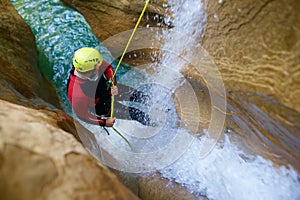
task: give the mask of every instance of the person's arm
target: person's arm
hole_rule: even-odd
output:
[[[105,126],[106,124],[106,120],[102,119],[101,118],[91,114],[91,113],[88,112],[88,106],[87,101],[85,101],[81,99],[73,98],[73,102],[72,105],[73,109],[78,117],[82,120],[88,123],[94,124],[96,125]]]

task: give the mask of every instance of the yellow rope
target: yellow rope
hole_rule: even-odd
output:
[[[112,127],[113,130],[118,134],[119,134],[120,138],[121,136],[129,146],[132,150],[132,145],[127,139],[127,138],[122,135],[116,128]]]
[[[124,57],[129,46],[136,31],[143,16],[146,9],[148,5],[150,0],[147,0],[147,1],[138,20],[130,37],[124,50],[120,59],[118,63],[115,71],[112,77],[111,77],[109,81],[114,87],[114,83],[113,80],[120,65]],[[111,100],[111,111],[110,118],[113,118],[114,112],[114,101],[115,103],[114,95],[112,95]],[[132,146],[131,144],[118,130],[113,127],[112,128],[113,130],[123,138],[130,147],[132,150]]]
[[[119,68],[122,61],[130,44],[135,33],[141,20],[148,5],[150,0],[147,0],[147,1],[138,20],[130,37],[124,50],[120,59],[118,63],[115,71],[113,75],[110,79],[110,80],[112,84],[113,87],[114,85],[113,78],[114,78],[118,69]],[[114,112],[114,96],[112,96],[111,107],[111,113],[110,117],[113,118]]]

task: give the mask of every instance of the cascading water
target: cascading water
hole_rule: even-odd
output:
[[[209,155],[202,159],[197,158],[202,141],[202,137],[193,140],[187,151],[174,163],[160,170],[162,176],[186,186],[194,195],[204,195],[211,199],[300,199],[299,176],[294,169],[284,167],[276,168],[268,161],[259,156],[248,155],[231,143],[226,135],[223,145],[218,144]],[[40,69],[54,84],[65,108],[69,107],[66,96],[65,87],[73,53],[77,49],[83,46],[96,47],[104,56],[106,60],[111,61],[110,53],[96,38],[82,16],[76,12],[63,6],[59,1],[51,1],[41,0],[37,1],[27,0],[11,0],[15,7],[31,27],[36,37],[36,41],[40,56]],[[114,157],[118,158],[123,156],[128,165],[134,165],[138,156],[150,150],[158,151],[168,143],[174,139],[173,133],[182,132],[181,136],[190,137],[187,130],[176,127],[177,116],[170,93],[169,88],[151,87],[152,100],[154,105],[162,101],[167,103],[158,107],[151,108],[154,113],[160,112],[158,121],[173,117],[160,130],[160,135],[153,137],[152,132],[157,131],[155,126],[148,128],[145,132],[145,127],[133,122],[120,121],[120,127],[124,123],[122,131],[128,134],[131,141],[135,146],[133,150],[135,158],[125,156],[123,151]],[[187,61],[192,58],[190,52],[195,48],[199,48],[201,44],[197,43],[205,27],[205,21],[206,17],[203,11],[203,5],[197,0],[171,0],[168,5],[174,14],[172,21],[175,31],[179,32],[189,38],[188,43],[175,40],[171,32],[157,36],[163,39],[165,48],[175,52],[179,50]],[[159,63],[154,77],[149,75],[146,79],[152,82],[162,79],[166,82],[173,82],[176,88],[182,85],[183,77],[180,73],[181,65],[174,65],[174,53],[165,52]],[[111,146],[125,149],[127,151],[131,151],[117,134],[108,136],[96,129],[95,134],[99,139],[108,138],[110,142],[106,150],[110,151]],[[140,80],[146,77],[138,78],[136,73],[126,73],[119,82],[133,78]],[[156,158],[154,154],[152,159],[145,159],[143,164],[146,169]],[[164,66],[171,66],[176,73],[164,72]],[[179,142],[175,147],[180,149],[184,144]],[[150,138],[150,140],[141,141],[142,136]],[[145,89],[147,85],[141,85],[140,89]],[[134,132],[141,135],[129,135]],[[92,130],[96,127],[88,126]],[[165,157],[170,156],[171,152],[168,153]],[[166,110],[169,114],[165,115]]]
[[[209,155],[203,159],[196,159],[199,154],[202,140],[195,140],[194,142],[185,154],[173,164],[160,171],[162,176],[181,184],[187,187],[195,196],[203,195],[211,199],[234,199],[238,200],[245,199],[300,199],[300,189],[299,174],[291,167],[287,168],[285,167],[275,168],[271,162],[266,160],[259,156],[248,155],[231,143],[228,136],[226,134],[223,145],[219,144],[215,147]],[[192,43],[174,41],[171,34],[161,36],[166,45],[172,48],[180,48],[184,55],[189,59],[189,53],[198,48],[197,42],[201,36],[202,32],[205,27],[206,16],[203,10],[204,5],[197,0],[184,1],[176,0],[172,0],[168,3],[171,5],[171,11],[174,13],[173,20],[174,29],[186,35]],[[161,61],[164,66],[172,65],[173,58],[166,56]]]

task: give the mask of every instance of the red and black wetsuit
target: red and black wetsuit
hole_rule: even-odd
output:
[[[111,100],[110,87],[108,87],[107,82],[113,75],[114,71],[111,65],[107,62],[103,61],[99,71],[99,80],[95,82],[81,79],[74,75],[74,71],[75,71],[74,67],[70,70],[70,75],[67,86],[68,92],[68,97],[72,107],[77,116],[82,120],[94,124],[98,124],[102,126],[105,126],[106,121],[92,113],[96,113],[98,115],[109,115],[110,111]],[[116,86],[116,80],[114,77],[114,83]]]

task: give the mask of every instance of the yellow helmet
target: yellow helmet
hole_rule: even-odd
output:
[[[101,65],[103,60],[103,59],[99,51],[93,48],[85,47],[78,49],[74,54],[73,60],[73,64],[76,70],[80,72],[85,72],[89,71],[94,70],[96,65]]]

